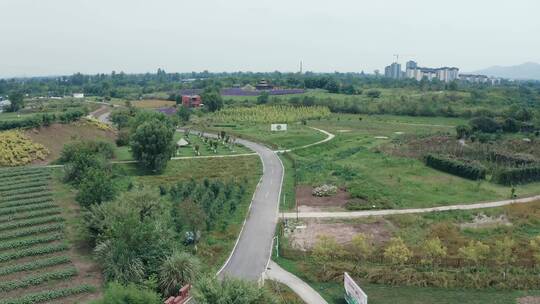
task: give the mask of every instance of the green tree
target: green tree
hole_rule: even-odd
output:
[[[159,275],[159,283],[164,295],[168,296],[177,294],[180,288],[187,284],[193,284],[198,278],[202,269],[202,265],[198,258],[186,252],[174,252],[171,256],[167,257],[160,268]]]
[[[456,128],[457,138],[459,139],[463,139],[468,138],[471,134],[471,129],[469,126],[465,125],[457,125]]]
[[[496,240],[493,246],[492,251],[493,258],[495,262],[503,271],[503,277],[506,278],[507,268],[516,260],[516,256],[513,253],[513,249],[515,245],[515,241],[507,237],[503,238],[505,239],[500,240]]]
[[[325,235],[320,235],[318,239],[313,248],[312,254],[316,262],[322,265],[321,271],[326,274],[327,269],[327,265],[332,261],[338,259],[344,255],[344,250],[342,246],[338,243],[334,237],[329,236]]]
[[[533,257],[537,265],[540,264],[540,235],[539,235],[529,241],[529,246],[532,252]]]
[[[173,224],[170,212],[170,203],[161,200],[157,192],[146,190],[137,190],[123,194],[115,200],[98,205],[91,205],[90,214],[85,215],[84,221],[88,231],[88,239],[95,241],[96,245],[95,252],[107,281],[117,281],[121,283],[126,283],[130,282],[141,283],[152,274],[158,273],[164,259],[171,254],[177,245],[177,237],[172,228]]]
[[[131,284],[126,285],[122,285],[118,283],[112,283],[108,284],[104,294],[103,299],[98,300],[90,302],[93,304],[161,304],[162,302],[160,295],[150,290],[143,288],[139,285]]]
[[[472,264],[476,267],[480,266],[481,263],[486,260],[490,251],[490,247],[487,245],[479,241],[475,241],[471,240],[465,247],[459,248],[459,253],[461,257]]]
[[[269,101],[269,93],[265,91],[263,91],[257,98],[257,103],[260,104],[267,104]]]
[[[191,109],[180,105],[178,108],[177,113],[180,123],[185,124],[190,121],[189,120],[191,115]]]
[[[164,170],[168,161],[175,152],[175,148],[173,138],[175,130],[168,121],[164,121],[153,119],[143,123],[136,128],[134,133],[131,136],[130,145],[134,157],[144,169],[156,172],[160,172]]]
[[[381,92],[378,90],[368,90],[366,94],[369,98],[374,99],[379,98],[381,96]]]
[[[391,238],[384,250],[384,257],[389,260],[391,264],[396,265],[402,265],[408,261],[411,258],[412,254],[411,250],[407,247],[403,240],[399,237]]]
[[[370,237],[363,233],[357,233],[352,239],[351,244],[353,249],[353,253],[358,261],[366,260],[373,252],[374,246],[372,239]]]
[[[11,103],[9,107],[7,109],[8,112],[16,112],[23,108],[24,106],[24,98],[22,93],[18,92],[14,92],[10,94],[9,95],[9,99]]]
[[[274,296],[269,293],[266,289],[257,287],[257,283],[233,278],[225,278],[221,280],[214,277],[209,277],[199,280],[194,286],[193,293],[193,297],[196,303],[203,304],[217,304],[221,303],[226,304],[275,304],[277,303]]]
[[[447,248],[442,244],[441,240],[437,237],[426,240],[422,246],[423,256],[422,262],[427,264],[431,264],[434,270],[440,259],[446,257],[447,253]]]
[[[83,206],[87,207],[92,204],[98,204],[113,199],[115,195],[115,188],[111,178],[108,172],[104,170],[93,168],[91,168],[84,176],[79,186],[79,191],[76,196],[76,200]]]
[[[207,89],[201,94],[201,98],[203,103],[211,113],[219,110],[224,107],[223,106],[223,99],[218,89],[212,88],[211,89]]]

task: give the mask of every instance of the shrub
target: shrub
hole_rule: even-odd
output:
[[[467,138],[471,135],[472,132],[470,127],[465,125],[457,125],[456,128],[457,137],[458,139]]]
[[[118,283],[110,283],[105,291],[103,299],[91,302],[93,304],[161,304],[162,302],[160,296],[156,293],[150,290],[145,289],[140,286],[134,284],[122,285]]]
[[[228,303],[251,304],[257,304],[261,303],[270,304],[277,303],[273,296],[268,293],[265,288],[259,288],[256,283],[232,278],[226,278],[222,280],[215,278],[204,278],[197,283],[194,287],[193,296],[196,303],[203,304]]]
[[[487,170],[482,165],[470,162],[466,162],[441,156],[430,154],[428,154],[425,158],[426,165],[435,169],[439,170],[462,177],[474,180],[483,179],[485,178]]]
[[[501,127],[494,119],[487,117],[481,116],[483,117],[477,117],[470,120],[469,123],[473,131],[478,131],[488,133],[494,133],[501,129]]]
[[[536,165],[534,166],[527,166],[516,168],[504,168],[496,170],[493,176],[493,181],[500,184],[506,185],[510,185],[526,183],[540,181],[540,165]]]

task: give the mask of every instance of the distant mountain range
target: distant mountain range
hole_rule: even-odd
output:
[[[481,74],[485,75],[510,79],[519,79],[523,80],[528,79],[540,80],[540,64],[533,62],[527,62],[519,65],[509,66],[494,66],[484,69],[472,72],[475,74]]]

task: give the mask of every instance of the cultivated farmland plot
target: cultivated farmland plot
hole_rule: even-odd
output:
[[[73,254],[69,252],[71,248],[66,239],[65,230],[65,220],[62,215],[62,211],[54,201],[52,192],[49,184],[51,172],[45,168],[14,168],[0,170],[0,294],[0,304],[15,304],[38,303],[54,301],[56,303],[73,303],[96,291],[96,286],[90,284],[73,261]]]

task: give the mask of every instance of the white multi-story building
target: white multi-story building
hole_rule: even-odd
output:
[[[423,80],[421,79],[426,78],[429,80],[437,79],[441,81],[446,83],[454,81],[458,79],[459,73],[459,69],[455,67],[430,68],[424,67],[418,67],[416,62],[412,61],[408,61],[406,65],[406,70],[405,74],[407,78],[412,78],[418,81]]]

